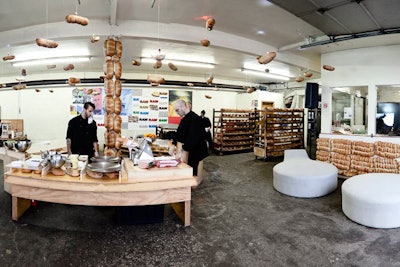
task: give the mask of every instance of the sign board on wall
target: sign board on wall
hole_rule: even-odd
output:
[[[141,129],[155,129],[159,124],[172,123],[179,123],[180,117],[174,112],[173,105],[177,99],[182,99],[191,104],[192,100],[192,91],[159,89],[155,88],[147,89],[131,89],[123,88],[121,94],[122,108],[121,112],[122,122],[121,128],[130,130]],[[94,118],[99,127],[104,126],[104,116],[105,112],[104,105],[104,96],[105,98],[104,88],[76,88],[72,90],[72,103],[70,106],[70,115],[76,115],[82,112],[84,103],[89,101],[95,104]]]

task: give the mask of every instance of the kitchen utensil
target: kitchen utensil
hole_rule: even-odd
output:
[[[92,157],[91,160],[93,162],[109,162],[120,163],[121,159],[119,157],[107,156],[99,156],[97,157]]]
[[[58,168],[62,167],[65,163],[66,159],[66,157],[61,155],[62,154],[55,154],[53,155],[49,155],[48,160],[53,168]]]
[[[26,151],[30,148],[31,144],[31,141],[29,140],[17,140],[19,141],[14,141],[14,147],[17,151],[21,152],[25,152]]]
[[[14,141],[12,140],[7,140],[9,141],[4,141],[4,144],[7,149],[12,150],[13,150],[14,146]]]
[[[121,168],[121,164],[113,162],[107,162],[103,161],[105,162],[93,162],[88,164],[87,167],[89,170],[102,173],[105,173],[119,171]]]

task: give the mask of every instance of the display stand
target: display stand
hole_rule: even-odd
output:
[[[268,108],[258,112],[259,114],[259,121],[257,130],[255,134],[254,145],[254,153],[256,157],[260,157],[265,159],[269,157],[283,156],[285,149],[304,148],[304,109]]]
[[[219,111],[213,110],[213,136],[214,150],[219,152],[220,156],[225,152],[237,152],[251,150],[254,144],[254,133],[257,119],[256,114],[257,114],[256,110],[228,109],[222,109]]]

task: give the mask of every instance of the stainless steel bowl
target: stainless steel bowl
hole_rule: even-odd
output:
[[[87,165],[87,168],[92,171],[99,172],[103,173],[114,172],[121,170],[121,164],[112,162],[94,162]]]
[[[29,140],[17,140],[19,141],[14,141],[14,147],[17,151],[22,152],[24,152],[28,150],[31,146],[31,141]]]
[[[9,141],[5,141],[3,142],[6,148],[10,150],[13,150],[14,146],[14,141],[12,140],[7,140]]]
[[[97,157],[92,157],[91,160],[93,162],[109,162],[120,163],[121,159],[119,157],[107,156],[99,156]]]
[[[48,156],[48,160],[53,168],[58,168],[62,167],[65,163],[66,161],[66,157],[61,155],[62,154],[56,154]]]

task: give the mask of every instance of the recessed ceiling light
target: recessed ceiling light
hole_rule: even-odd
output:
[[[261,30],[257,30],[256,34],[257,32],[257,35],[265,35],[265,31]]]

